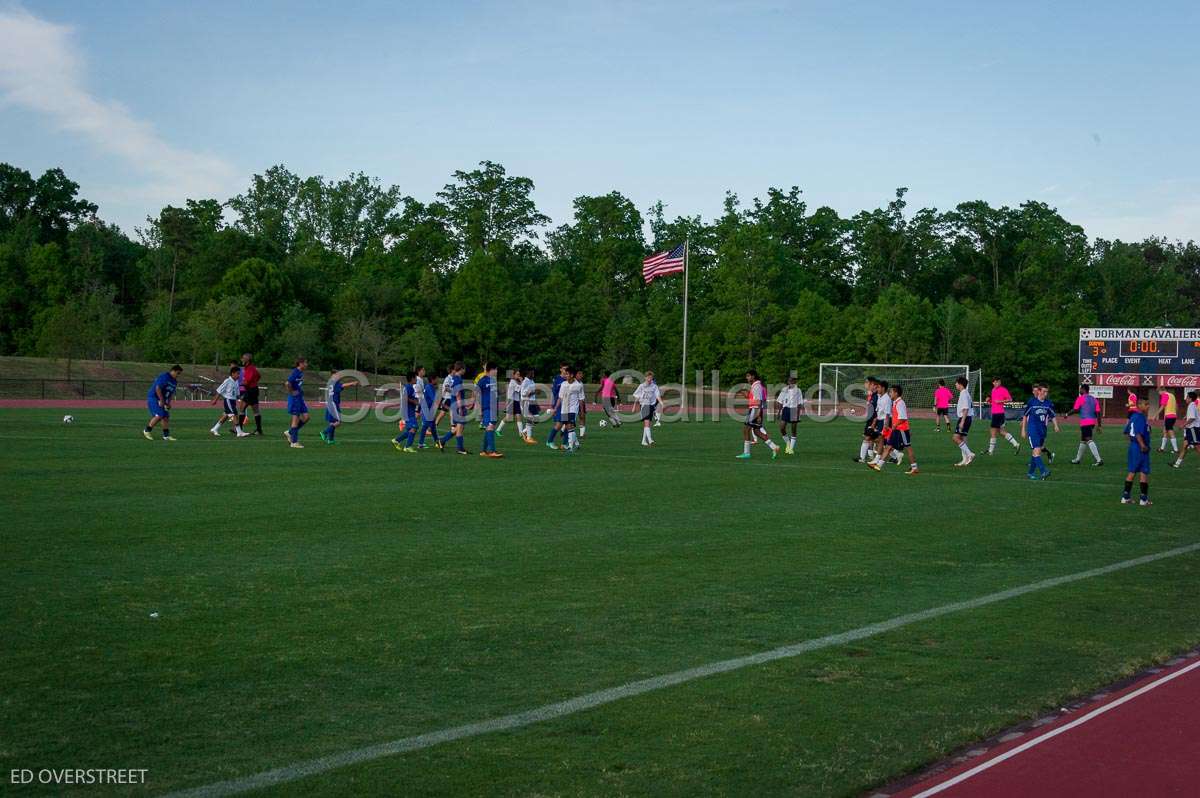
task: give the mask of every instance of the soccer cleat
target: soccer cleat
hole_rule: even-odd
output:
[[[304,448],[303,444],[302,444],[298,442],[295,442],[290,444],[290,448],[297,449],[302,449]]]
[[[524,440],[525,443],[529,445],[537,445],[537,440],[531,437],[526,437]]]
[[[1075,465],[1079,465],[1082,461],[1079,459],[1072,459],[1069,464]]]
[[[1177,461],[1173,463],[1172,462],[1171,467],[1176,469],[1180,469],[1182,465],[1180,462]]]
[[[552,450],[554,450],[559,448],[554,442],[550,441],[548,441],[546,445],[546,446]]]
[[[959,462],[954,464],[954,467],[962,467],[966,465],[966,463],[965,459],[961,459]]]
[[[210,433],[215,437],[220,437],[221,433],[218,429],[210,429]]]
[[[290,432],[286,431],[285,430],[282,434],[286,441],[290,443],[292,442]]]
[[[918,475],[921,473],[917,467],[912,467],[905,473],[910,476]]]
[[[1032,481],[1040,481],[1040,479],[1038,475],[1030,473],[1031,474],[1027,474],[1027,479],[1031,480]]]
[[[734,459],[740,459],[747,460],[751,459],[751,455],[747,453],[741,453],[743,454],[736,455]]]
[[[487,456],[492,459],[500,459],[504,457],[503,453],[493,451],[488,453],[487,452]]]
[[[1102,460],[1098,460],[1092,464],[1092,467],[1100,467],[1104,465],[1104,461]]]
[[[779,454],[779,450],[777,447],[771,450],[771,457],[772,461],[776,460]]]
[[[484,457],[489,457],[489,453],[485,451],[479,453],[479,456]]]
[[[856,456],[852,458],[852,462],[857,463],[862,463],[865,461],[860,457]]]
[[[330,443],[330,440],[327,435],[326,431],[320,431],[319,436],[320,440],[325,443]]]
[[[1019,455],[1021,450],[1021,446],[1020,442],[1018,442],[1014,444],[1014,453],[1015,455]]]
[[[435,447],[440,451],[444,453],[445,449],[445,444],[439,439],[435,439],[434,442]]]
[[[417,449],[413,447],[409,446],[405,446],[401,451],[405,453],[417,453]]]
[[[1131,498],[1127,497],[1122,497],[1120,501],[1120,503],[1124,505],[1126,504],[1130,504],[1134,501]]]
[[[456,453],[462,455],[468,455],[471,453],[467,450],[463,449],[458,449],[457,448]]]
[[[968,466],[972,464],[977,455],[973,453],[965,458],[964,466]]]
[[[868,467],[878,472],[882,472],[882,467],[880,463],[876,461],[868,463]]]
[[[329,445],[340,445],[340,441],[331,438],[326,440],[326,444]]]
[[[154,439],[153,435],[150,432],[143,430],[143,437],[147,440],[153,441]]]
[[[173,442],[177,440],[175,437],[168,435],[163,437],[163,440],[166,441]]]
[[[390,442],[395,450],[399,451],[404,451],[407,449],[398,441],[394,439]]]
[[[252,433],[248,433],[241,430],[235,432],[237,438],[249,437]]]
[[[1150,500],[1147,499],[1138,501],[1139,506],[1145,507],[1152,506],[1153,503]]]
[[[1049,461],[1052,465],[1055,461],[1056,456],[1054,452],[1050,452],[1049,455]]]
[[[641,445],[645,447],[649,447],[650,445],[650,443],[642,440]]]
[[[1049,479],[1051,475],[1051,471],[1045,471],[1040,477],[1040,481],[1045,481]]]

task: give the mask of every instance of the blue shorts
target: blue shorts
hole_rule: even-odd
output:
[[[303,398],[289,397],[287,410],[290,415],[296,415],[307,414],[309,411],[306,403]]]
[[[461,404],[455,403],[450,406],[451,423],[456,425],[466,423],[467,419],[467,413],[465,407]]]
[[[563,419],[563,414],[561,408],[554,410],[553,419],[556,422],[561,422]]]
[[[1030,430],[1028,437],[1031,449],[1039,449],[1044,447],[1045,443],[1045,432],[1037,433]]]
[[[169,418],[169,411],[158,402],[157,399],[150,399],[146,402],[151,416],[157,416],[164,419]]]
[[[234,416],[238,414],[237,407],[237,400],[235,399],[223,398],[223,411],[225,415]]]
[[[328,423],[341,422],[340,408],[337,405],[331,404],[327,404],[325,408],[325,419]]]
[[[564,420],[568,424],[575,425],[577,418],[577,413],[567,413]]]
[[[1127,471],[1130,473],[1140,473],[1149,475],[1151,471],[1151,462],[1150,451],[1142,452],[1136,443],[1131,443],[1128,449],[1127,460],[1128,466]]]
[[[909,431],[903,430],[893,429],[886,444],[895,450],[904,450],[910,446],[910,435]]]
[[[962,436],[967,436],[969,432],[973,420],[971,416],[959,417],[954,433]]]
[[[480,423],[485,427],[493,424],[494,420],[491,412],[489,408],[485,408],[481,413]]]

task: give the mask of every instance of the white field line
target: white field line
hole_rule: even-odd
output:
[[[1003,753],[944,782],[938,784],[918,794],[913,798],[925,798],[937,794],[1026,751],[1042,743],[1081,725],[1140,696],[1145,693],[1200,667],[1200,660],[1186,667],[1168,674],[1116,700],[1097,708],[1075,720]]]
[[[992,604],[1032,593],[1162,560],[1200,551],[1200,542],[1063,576],[1055,577],[974,598],[900,616],[854,629],[753,654],[710,663],[616,686],[516,713],[320,757],[247,776],[171,793],[167,798],[215,798],[273,786],[351,765],[489,733],[511,730],[570,715],[621,700],[719,674],[798,656],[802,654],[875,636],[916,623]]]

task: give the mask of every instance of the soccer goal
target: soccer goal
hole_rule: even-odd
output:
[[[821,363],[819,372],[818,415],[824,412],[835,413],[848,405],[855,409],[862,408],[866,402],[863,386],[866,377],[873,376],[889,383],[902,385],[906,402],[912,410],[932,408],[934,403],[934,393],[940,379],[954,392],[954,381],[960,376],[967,376],[968,389],[975,398],[976,405],[982,402],[981,369],[972,370],[969,365],[929,364]]]

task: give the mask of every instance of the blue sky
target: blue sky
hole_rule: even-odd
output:
[[[132,2],[0,2],[0,158],[33,171],[61,165],[109,218],[127,230],[163,205],[202,195],[224,199],[244,189],[250,175],[278,162],[303,175],[338,177],[359,170],[429,200],[455,170],[488,158],[536,181],[538,206],[557,223],[569,220],[572,197],[621,190],[643,210],[660,198],[672,214],[717,214],[726,189],[748,199],[773,186],[801,186],[809,203],[849,213],[885,204],[897,186],[908,186],[912,205],[945,208],[974,198],[1009,205],[1032,199],[1048,202],[1097,237],[1200,239],[1200,160],[1197,155],[1200,5],[1181,2],[1002,3],[612,2]]]

